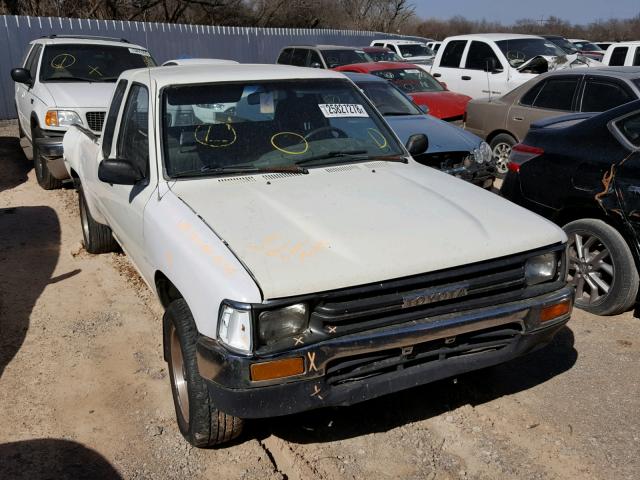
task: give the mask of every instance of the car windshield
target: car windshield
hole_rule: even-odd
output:
[[[402,57],[406,58],[426,56],[433,56],[436,54],[425,45],[421,44],[402,44],[397,46],[402,56]]]
[[[362,50],[354,50],[343,49],[339,50],[321,50],[327,64],[328,68],[333,68],[344,65],[360,63],[366,63],[373,62],[372,58]]]
[[[423,114],[406,96],[390,83],[377,81],[378,82],[357,82],[358,88],[359,86],[380,112],[383,116],[406,115],[421,115]]]
[[[597,45],[593,43],[587,42],[574,42],[574,43],[580,50],[585,51],[592,51],[599,52],[604,51]]]
[[[394,69],[374,71],[371,73],[390,81],[406,93],[425,92],[430,92],[443,91],[444,87],[430,75],[424,71],[418,68],[408,68],[404,69]]]
[[[549,37],[548,40],[558,46],[568,54],[575,54],[579,52],[575,45],[570,42],[566,39],[562,37]]]
[[[46,82],[78,81],[89,82],[115,82],[121,73],[126,70],[138,68],[152,67],[156,65],[150,54],[145,50],[139,48],[92,44],[57,44],[44,47],[40,80]]]
[[[387,61],[391,62],[404,61],[401,57],[394,52],[387,50],[388,51],[382,50],[375,51],[367,51],[366,53],[376,62]]]
[[[165,168],[169,177],[185,177],[246,172],[290,170],[313,166],[366,160],[372,158],[398,158],[404,151],[386,125],[356,87],[348,80],[330,79],[326,80],[295,80],[212,84],[166,87],[163,93],[163,143]]]
[[[540,38],[526,38],[524,39],[516,39],[497,41],[496,43],[507,59],[511,66],[517,68],[536,56],[565,56],[565,52],[556,45],[548,40]]]

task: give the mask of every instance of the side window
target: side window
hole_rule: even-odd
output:
[[[546,82],[545,81],[541,81],[536,84],[527,92],[521,97],[520,104],[530,106],[532,106],[534,102],[540,91]]]
[[[466,40],[455,40],[448,43],[444,49],[440,64],[440,67],[459,68],[464,50],[467,42]]]
[[[640,47],[636,47],[635,53],[633,61],[633,66],[640,66]]]
[[[115,126],[122,101],[127,85],[127,80],[120,80],[115,90],[108,113],[106,118],[102,140],[102,146],[103,158],[108,158],[111,152]]]
[[[609,66],[624,66],[626,57],[628,52],[628,47],[617,47],[613,49],[609,62]]]
[[[546,81],[538,93],[533,103],[533,107],[540,108],[567,111],[571,111],[573,99],[579,80],[579,75],[572,78],[553,78]]]
[[[382,42],[375,42],[374,41],[373,46],[377,46],[380,47],[384,46],[384,43]]]
[[[307,65],[308,66],[315,68],[323,68],[322,60],[321,60],[320,56],[317,51],[313,50],[310,50]]]
[[[585,85],[581,110],[584,112],[602,112],[631,101],[635,98],[620,85],[604,80],[592,79],[588,79]]]
[[[39,44],[34,47],[29,56],[25,64],[25,69],[29,70],[32,79],[36,80],[37,69],[41,51],[43,47]]]
[[[285,48],[281,53],[277,61],[277,63],[282,64],[290,64],[291,62],[291,57],[293,49],[289,48]]]
[[[298,66],[306,66],[306,60],[308,52],[306,49],[303,49],[298,48],[294,49],[293,54],[291,60],[291,65]]]
[[[147,173],[149,147],[148,134],[148,92],[145,86],[134,84],[131,88],[127,100],[121,121],[118,139],[118,157],[127,160],[136,167],[142,175],[146,177]]]
[[[636,147],[640,147],[640,114],[637,113],[622,119],[616,122],[616,125],[620,131],[623,136],[632,144]]]
[[[485,70],[491,59],[495,60],[495,65],[497,69],[502,69],[502,66],[497,56],[491,47],[486,43],[478,41],[472,41],[467,56],[465,68],[476,70]]]

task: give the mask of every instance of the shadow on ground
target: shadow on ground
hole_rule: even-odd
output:
[[[27,181],[27,175],[33,166],[32,162],[28,161],[24,154],[17,137],[10,137],[0,136],[0,192],[13,188]]]
[[[103,457],[98,453],[76,442],[57,439],[37,439],[3,444],[0,444],[0,460],[1,478],[16,480],[23,479],[82,480],[87,479],[114,480],[122,478],[115,468]]]
[[[290,442],[306,444],[328,442],[379,432],[384,432],[402,425],[427,419],[467,404],[474,406],[508,395],[529,389],[550,379],[572,368],[579,356],[574,348],[574,334],[567,326],[559,331],[552,342],[544,348],[504,364],[458,376],[455,383],[450,379],[407,390],[349,407],[318,410],[285,417],[261,420],[253,422],[252,434],[258,438],[265,438],[272,434]]]

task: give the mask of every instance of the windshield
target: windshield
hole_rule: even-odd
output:
[[[536,56],[564,56],[565,52],[556,45],[548,40],[540,38],[526,38],[524,39],[517,39],[498,41],[496,43],[507,59],[511,66],[517,68]]]
[[[280,169],[307,167],[352,161],[362,161],[374,157],[396,157],[405,153],[387,127],[357,88],[348,80],[327,80],[251,82],[167,87],[163,94],[163,143],[165,168],[170,177],[210,175]],[[208,110],[204,105],[227,106],[226,111],[219,108]]]
[[[406,115],[421,115],[423,114],[406,96],[389,82],[358,82],[357,85],[363,90],[365,94],[373,103],[383,116]]]
[[[390,51],[379,50],[375,51],[368,51],[367,54],[376,62],[386,61],[393,62],[404,61],[401,57],[394,52]]]
[[[444,87],[430,75],[422,70],[417,68],[408,68],[404,69],[394,69],[374,71],[370,73],[390,81],[395,85],[405,92],[409,93],[422,92],[430,92],[443,91]]]
[[[342,50],[321,50],[327,64],[328,68],[333,68],[344,65],[359,63],[364,63],[373,62],[373,59],[362,50],[349,50],[346,49]]]
[[[566,39],[562,37],[551,37],[553,38],[548,38],[548,40],[558,46],[568,54],[575,54],[579,52],[575,45],[570,42]]]
[[[153,59],[147,51],[138,48],[91,44],[57,44],[45,47],[40,76],[41,81],[59,82],[65,81],[102,82],[115,82],[122,72],[129,69],[152,67],[156,65]]]
[[[574,42],[574,43],[580,50],[585,51],[593,51],[602,52],[605,50],[603,50],[597,45],[593,43],[587,42]]]
[[[402,45],[397,45],[402,57],[406,58],[424,56],[433,56],[436,54],[425,45],[421,44],[400,44]]]

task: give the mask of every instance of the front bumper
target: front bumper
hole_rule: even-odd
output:
[[[40,156],[46,161],[48,170],[56,179],[63,180],[69,178],[69,175],[63,161],[63,136],[57,136],[53,137],[47,137],[37,138],[35,141],[37,145]]]
[[[549,343],[555,334],[569,319],[570,312],[540,325],[540,310],[548,305],[573,300],[573,288],[565,287],[554,292],[537,297],[485,308],[398,324],[334,338],[310,345],[302,345],[287,352],[259,358],[239,355],[230,352],[213,339],[201,337],[197,344],[197,358],[200,374],[205,380],[214,403],[221,411],[242,418],[258,418],[284,415],[329,406],[346,406],[412,387],[505,362]],[[251,382],[249,374],[251,364],[295,357],[304,359],[305,367],[303,374],[285,379]]]

